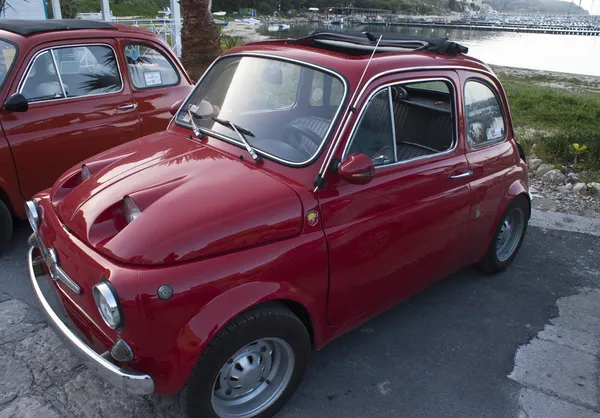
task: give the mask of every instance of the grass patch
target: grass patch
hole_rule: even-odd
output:
[[[517,76],[499,74],[508,98],[514,124],[520,141],[527,153],[536,143],[536,153],[543,159],[552,163],[570,164],[574,159],[569,150],[569,146],[575,143],[588,145],[589,151],[578,159],[578,167],[590,173],[590,178],[595,178],[600,168],[600,93],[585,91],[576,92],[537,85],[532,81],[547,81],[548,76]],[[552,81],[561,82],[557,77]]]

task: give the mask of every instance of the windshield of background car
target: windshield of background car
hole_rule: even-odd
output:
[[[16,57],[16,48],[13,44],[8,42],[4,40],[0,40],[0,86],[3,86],[4,82],[7,77]]]
[[[194,114],[194,122],[199,129],[226,141],[242,144],[240,139],[231,128],[214,122],[211,118],[216,117],[230,122],[252,133],[245,136],[251,147],[270,157],[288,163],[299,165],[309,162],[320,152],[343,102],[345,89],[340,78],[324,71],[307,66],[285,61],[267,58],[246,56],[224,57],[213,66],[178,113],[176,121],[188,127],[192,126],[189,113]]]

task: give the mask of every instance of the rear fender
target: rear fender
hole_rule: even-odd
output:
[[[488,243],[489,243],[495,231],[497,226],[509,205],[517,196],[522,195],[526,197],[529,204],[529,210],[527,214],[527,219],[529,219],[531,214],[531,198],[528,191],[528,186],[523,180],[519,179],[513,182],[508,189],[508,190],[500,204],[493,223],[492,227],[488,233]]]
[[[167,355],[170,363],[177,367],[177,372],[170,375],[163,388],[158,388],[162,394],[172,394],[180,390],[187,380],[198,359],[211,340],[232,320],[239,315],[255,306],[272,301],[292,301],[305,307],[311,320],[314,331],[316,342],[320,341],[321,330],[315,322],[317,305],[314,299],[296,287],[288,283],[266,282],[249,282],[236,287],[214,298],[195,315],[186,325],[182,327]]]

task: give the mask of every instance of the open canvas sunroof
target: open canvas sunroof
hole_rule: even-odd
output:
[[[437,38],[415,37],[406,35],[389,33],[383,34],[364,32],[345,32],[341,33],[337,32],[317,31],[305,37],[289,41],[291,43],[310,45],[317,47],[344,52],[355,55],[366,54],[372,53],[381,35],[381,40],[377,48],[377,52],[401,52],[430,51],[452,55],[468,52],[468,48],[455,42],[450,41],[446,38]]]
[[[0,29],[25,36],[43,32],[76,30],[91,29],[108,29],[117,30],[118,28],[108,22],[78,19],[53,19],[49,20],[0,20]]]

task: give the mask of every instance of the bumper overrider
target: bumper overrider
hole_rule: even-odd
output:
[[[111,355],[108,351],[103,354],[98,354],[77,336],[74,332],[70,330],[53,309],[42,291],[38,282],[38,278],[49,278],[44,272],[43,265],[45,264],[47,269],[52,268],[48,264],[45,250],[35,231],[29,241],[31,247],[28,254],[28,261],[29,273],[34,292],[40,304],[47,321],[54,329],[57,335],[63,340],[64,344],[92,370],[108,382],[124,391],[134,394],[149,394],[154,392],[154,381],[149,375],[129,372],[117,366],[110,360]],[[58,277],[63,282],[69,282],[70,278],[63,273],[67,277]],[[33,257],[39,252],[42,256]]]

